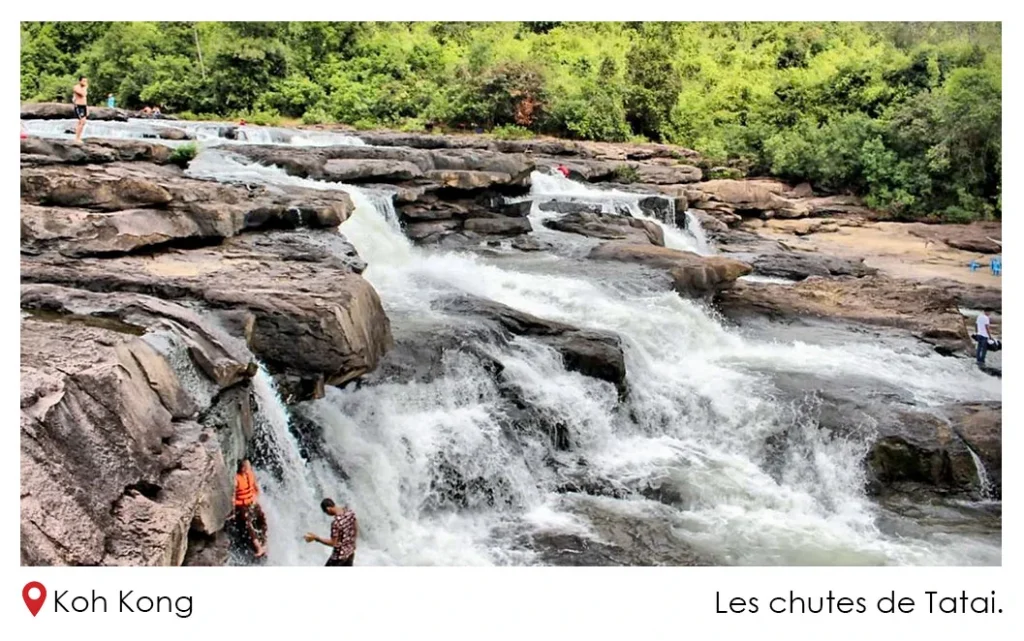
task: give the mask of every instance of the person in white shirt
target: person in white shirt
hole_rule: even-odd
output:
[[[981,312],[976,319],[976,331],[975,338],[977,342],[976,358],[978,366],[984,366],[988,349],[989,341],[992,337],[990,327],[991,322],[989,316],[990,310],[986,310]]]

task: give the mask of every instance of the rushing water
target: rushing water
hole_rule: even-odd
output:
[[[562,237],[551,253],[501,256],[413,247],[401,232],[390,200],[382,194],[340,184],[301,179],[234,157],[227,148],[206,148],[188,170],[197,177],[348,191],[357,207],[340,229],[370,266],[364,275],[378,291],[393,325],[397,352],[442,341],[431,376],[372,378],[362,386],[328,390],[327,397],[297,409],[323,428],[326,453],[347,479],[324,461],[304,461],[287,429],[289,417],[265,375],[256,378],[262,420],[285,471],[278,476],[266,474],[264,504],[271,525],[269,563],[287,565],[321,563],[328,553],[320,546],[301,542],[303,531],[328,527],[317,506],[323,494],[352,504],[361,522],[356,564],[521,564],[557,562],[540,543],[560,535],[616,545],[634,562],[672,563],[682,548],[718,564],[999,564],[1001,557],[999,532],[900,525],[864,493],[864,440],[828,434],[807,417],[812,398],[785,396],[772,382],[779,376],[806,376],[823,383],[856,380],[899,389],[903,398],[921,408],[955,401],[1001,399],[999,380],[979,374],[967,360],[944,358],[907,341],[851,337],[839,342],[761,340],[723,327],[708,310],[667,290],[645,270],[588,262],[572,249],[590,240],[542,228],[543,211],[533,208],[535,233]],[[621,403],[613,386],[566,370],[556,352],[524,336],[505,343],[467,332],[467,319],[441,311],[435,304],[455,294],[474,294],[550,320],[617,333],[622,339],[631,394]],[[632,207],[638,195],[594,189],[557,177],[534,174],[534,200],[569,198]],[[535,424],[509,410],[508,388],[542,417],[541,424],[561,424],[570,436],[572,451],[558,451]],[[665,224],[669,245],[698,250],[707,240]],[[784,435],[791,446],[774,458],[765,443]],[[590,494],[564,491],[567,482],[601,490]],[[486,366],[489,359],[503,366],[497,379]]]

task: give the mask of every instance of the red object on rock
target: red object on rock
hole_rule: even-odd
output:
[[[570,173],[569,169],[565,166],[564,165],[560,165],[556,168],[564,177],[568,178]]]

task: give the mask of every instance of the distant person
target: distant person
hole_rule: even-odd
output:
[[[107,107],[112,109],[116,107],[116,101],[115,96],[111,93],[112,94],[108,94],[107,100],[106,105],[107,103]]]
[[[152,111],[152,115],[153,117],[157,117],[161,116],[161,111],[159,106],[155,107],[154,107]]]
[[[564,165],[561,164],[556,167],[557,171],[562,174],[565,178],[569,178],[570,170]]]
[[[266,518],[257,500],[259,490],[252,467],[248,459],[244,458],[238,462],[235,480],[235,488],[234,503],[236,524],[245,532],[251,542],[256,558],[263,557],[266,553],[265,543],[267,527]]]
[[[88,113],[87,101],[88,99],[88,79],[84,76],[80,76],[78,83],[73,87],[73,103],[75,116],[78,120],[75,132],[74,144],[81,144]]]
[[[989,343],[993,338],[990,326],[991,322],[989,315],[992,310],[984,310],[978,316],[976,320],[976,333],[974,337],[977,342],[976,359],[979,366],[985,366],[986,357],[989,347]]]
[[[350,567],[353,565],[358,527],[356,516],[352,510],[341,506],[337,506],[331,498],[324,498],[321,503],[321,508],[325,514],[333,516],[330,533],[331,539],[321,538],[312,533],[308,533],[303,537],[307,543],[315,541],[333,548],[333,552],[325,565]]]
[[[238,123],[239,126],[246,126],[246,121],[244,118],[240,118],[239,122]]]

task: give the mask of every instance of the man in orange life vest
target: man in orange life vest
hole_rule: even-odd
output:
[[[238,463],[235,481],[235,493],[234,497],[235,517],[239,527],[243,527],[248,534],[253,546],[256,558],[262,557],[266,554],[265,541],[267,528],[265,515],[256,500],[259,491],[249,459],[243,458]]]

